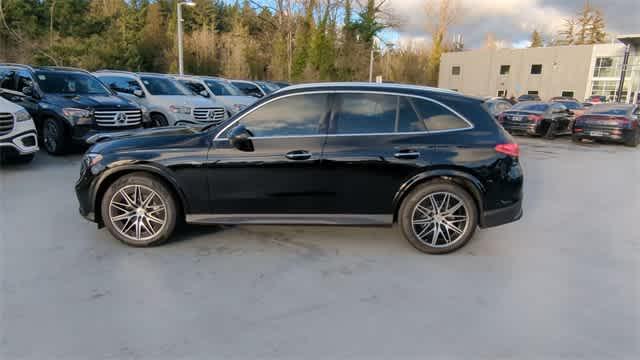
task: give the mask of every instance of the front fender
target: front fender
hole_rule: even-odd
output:
[[[404,198],[416,185],[429,180],[440,178],[458,183],[471,193],[478,205],[478,211],[481,213],[484,207],[482,199],[483,199],[483,195],[486,191],[484,185],[474,176],[466,172],[454,169],[433,169],[418,174],[411,178],[400,186],[393,199],[393,204],[394,214],[396,214]]]

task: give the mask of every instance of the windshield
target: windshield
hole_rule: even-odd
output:
[[[227,82],[223,81],[209,80],[204,80],[205,83],[213,93],[217,96],[244,96],[244,94],[237,88],[231,84]]]
[[[142,76],[141,79],[144,85],[150,94],[155,95],[191,95],[186,89],[182,87],[176,82],[170,79],[161,77],[151,76]]]
[[[543,112],[547,110],[549,106],[548,104],[540,103],[519,103],[515,105],[514,105],[511,110],[533,111]]]
[[[571,101],[557,101],[557,102],[562,104],[569,109],[573,110],[574,109],[580,109],[584,107],[579,103]]]
[[[279,90],[279,88],[275,87],[275,86],[265,82],[260,81],[255,83],[266,93],[269,94]]]
[[[54,72],[38,71],[36,74],[36,79],[41,90],[46,93],[57,94],[82,95],[112,95],[111,91],[104,86],[98,79],[88,74],[83,73],[61,72]]]
[[[630,108],[628,107],[613,107],[606,105],[600,106],[596,105],[591,108],[588,112],[590,114],[599,115],[622,116],[626,116]]]

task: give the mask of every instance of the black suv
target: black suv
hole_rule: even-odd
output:
[[[94,145],[85,155],[76,189],[82,216],[106,226],[116,238],[132,246],[156,245],[169,239],[177,223],[184,221],[201,224],[287,224],[390,225],[397,222],[404,235],[417,249],[429,253],[444,253],[458,249],[471,238],[477,226],[490,227],[514,221],[521,217],[523,176],[519,160],[519,147],[485,110],[481,100],[444,90],[406,85],[345,83],[290,86],[265,98],[221,125],[202,129],[151,129],[139,135],[115,139]]]
[[[91,74],[81,69],[58,67],[34,67],[17,64],[0,64],[0,89],[3,97],[24,107],[34,119],[38,132],[43,139],[43,146],[49,153],[56,154],[64,153],[72,143],[85,143],[90,137],[99,133],[130,130],[142,127],[143,115],[139,106],[132,102],[116,95]]]

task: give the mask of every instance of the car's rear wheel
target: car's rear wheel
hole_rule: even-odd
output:
[[[630,136],[625,142],[625,145],[631,147],[637,147],[640,143],[640,130],[636,129],[634,136]]]
[[[68,140],[67,131],[62,121],[52,118],[46,118],[42,126],[43,140],[43,146],[48,153],[56,155],[60,155],[65,153],[68,145]]]
[[[151,126],[154,127],[164,127],[169,125],[167,120],[165,116],[161,114],[157,113],[155,113],[151,115]]]
[[[166,185],[152,176],[144,173],[133,173],[122,177],[114,182],[108,189],[102,199],[101,210],[103,222],[113,236],[130,246],[143,247],[159,245],[168,241],[176,226],[178,211],[176,201]]]
[[[478,212],[475,202],[469,193],[459,186],[446,182],[437,181],[424,184],[412,191],[403,201],[399,214],[399,224],[406,239],[417,249],[428,254],[442,254],[454,251],[462,247],[470,240],[474,233],[478,222]]]

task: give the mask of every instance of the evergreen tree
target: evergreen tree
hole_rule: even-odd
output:
[[[544,45],[542,37],[538,31],[536,30],[534,30],[531,35],[531,43],[530,47],[543,47]]]

